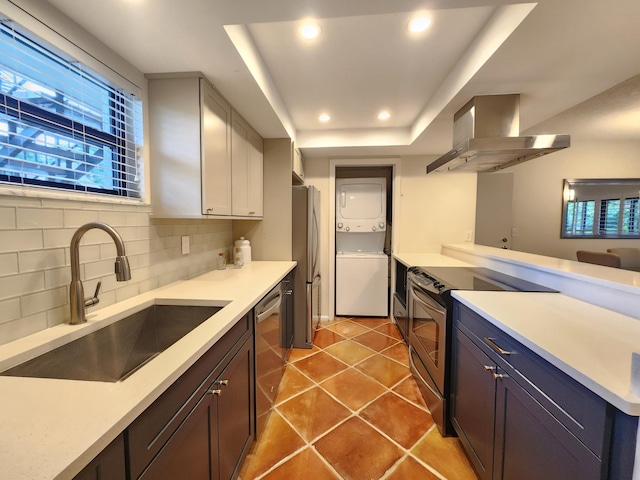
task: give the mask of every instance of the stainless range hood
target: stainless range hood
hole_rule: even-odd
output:
[[[570,135],[545,134],[541,135],[519,136],[519,94],[510,94],[506,95],[490,95],[474,97],[454,115],[453,149],[427,166],[427,173],[454,170],[483,172],[500,170],[570,146]]]

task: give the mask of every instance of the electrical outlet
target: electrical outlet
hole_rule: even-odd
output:
[[[511,230],[511,237],[518,237],[518,228],[514,227]]]
[[[473,240],[473,230],[467,230],[465,233],[465,242],[472,242]]]
[[[189,236],[182,236],[181,238],[182,254],[184,255],[189,254],[190,250],[190,241]]]

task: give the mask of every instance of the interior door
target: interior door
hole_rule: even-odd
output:
[[[513,225],[512,212],[513,188],[513,173],[492,173],[488,174],[478,174],[477,187],[476,220],[476,231],[475,240],[476,244],[508,249],[512,248],[512,230]]]

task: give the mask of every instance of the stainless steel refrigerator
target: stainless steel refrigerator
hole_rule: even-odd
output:
[[[297,348],[312,348],[314,336],[320,317],[320,243],[319,239],[320,219],[320,192],[313,186],[293,186],[292,191],[292,259],[297,262],[294,285],[294,339],[293,346]]]

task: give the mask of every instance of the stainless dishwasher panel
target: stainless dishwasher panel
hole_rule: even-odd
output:
[[[256,393],[256,433],[257,439],[262,431],[269,415],[278,392],[279,385],[283,375],[286,348],[282,345],[283,333],[286,329],[286,317],[283,313],[285,302],[285,294],[282,283],[278,285],[257,304],[254,310],[255,317]]]

